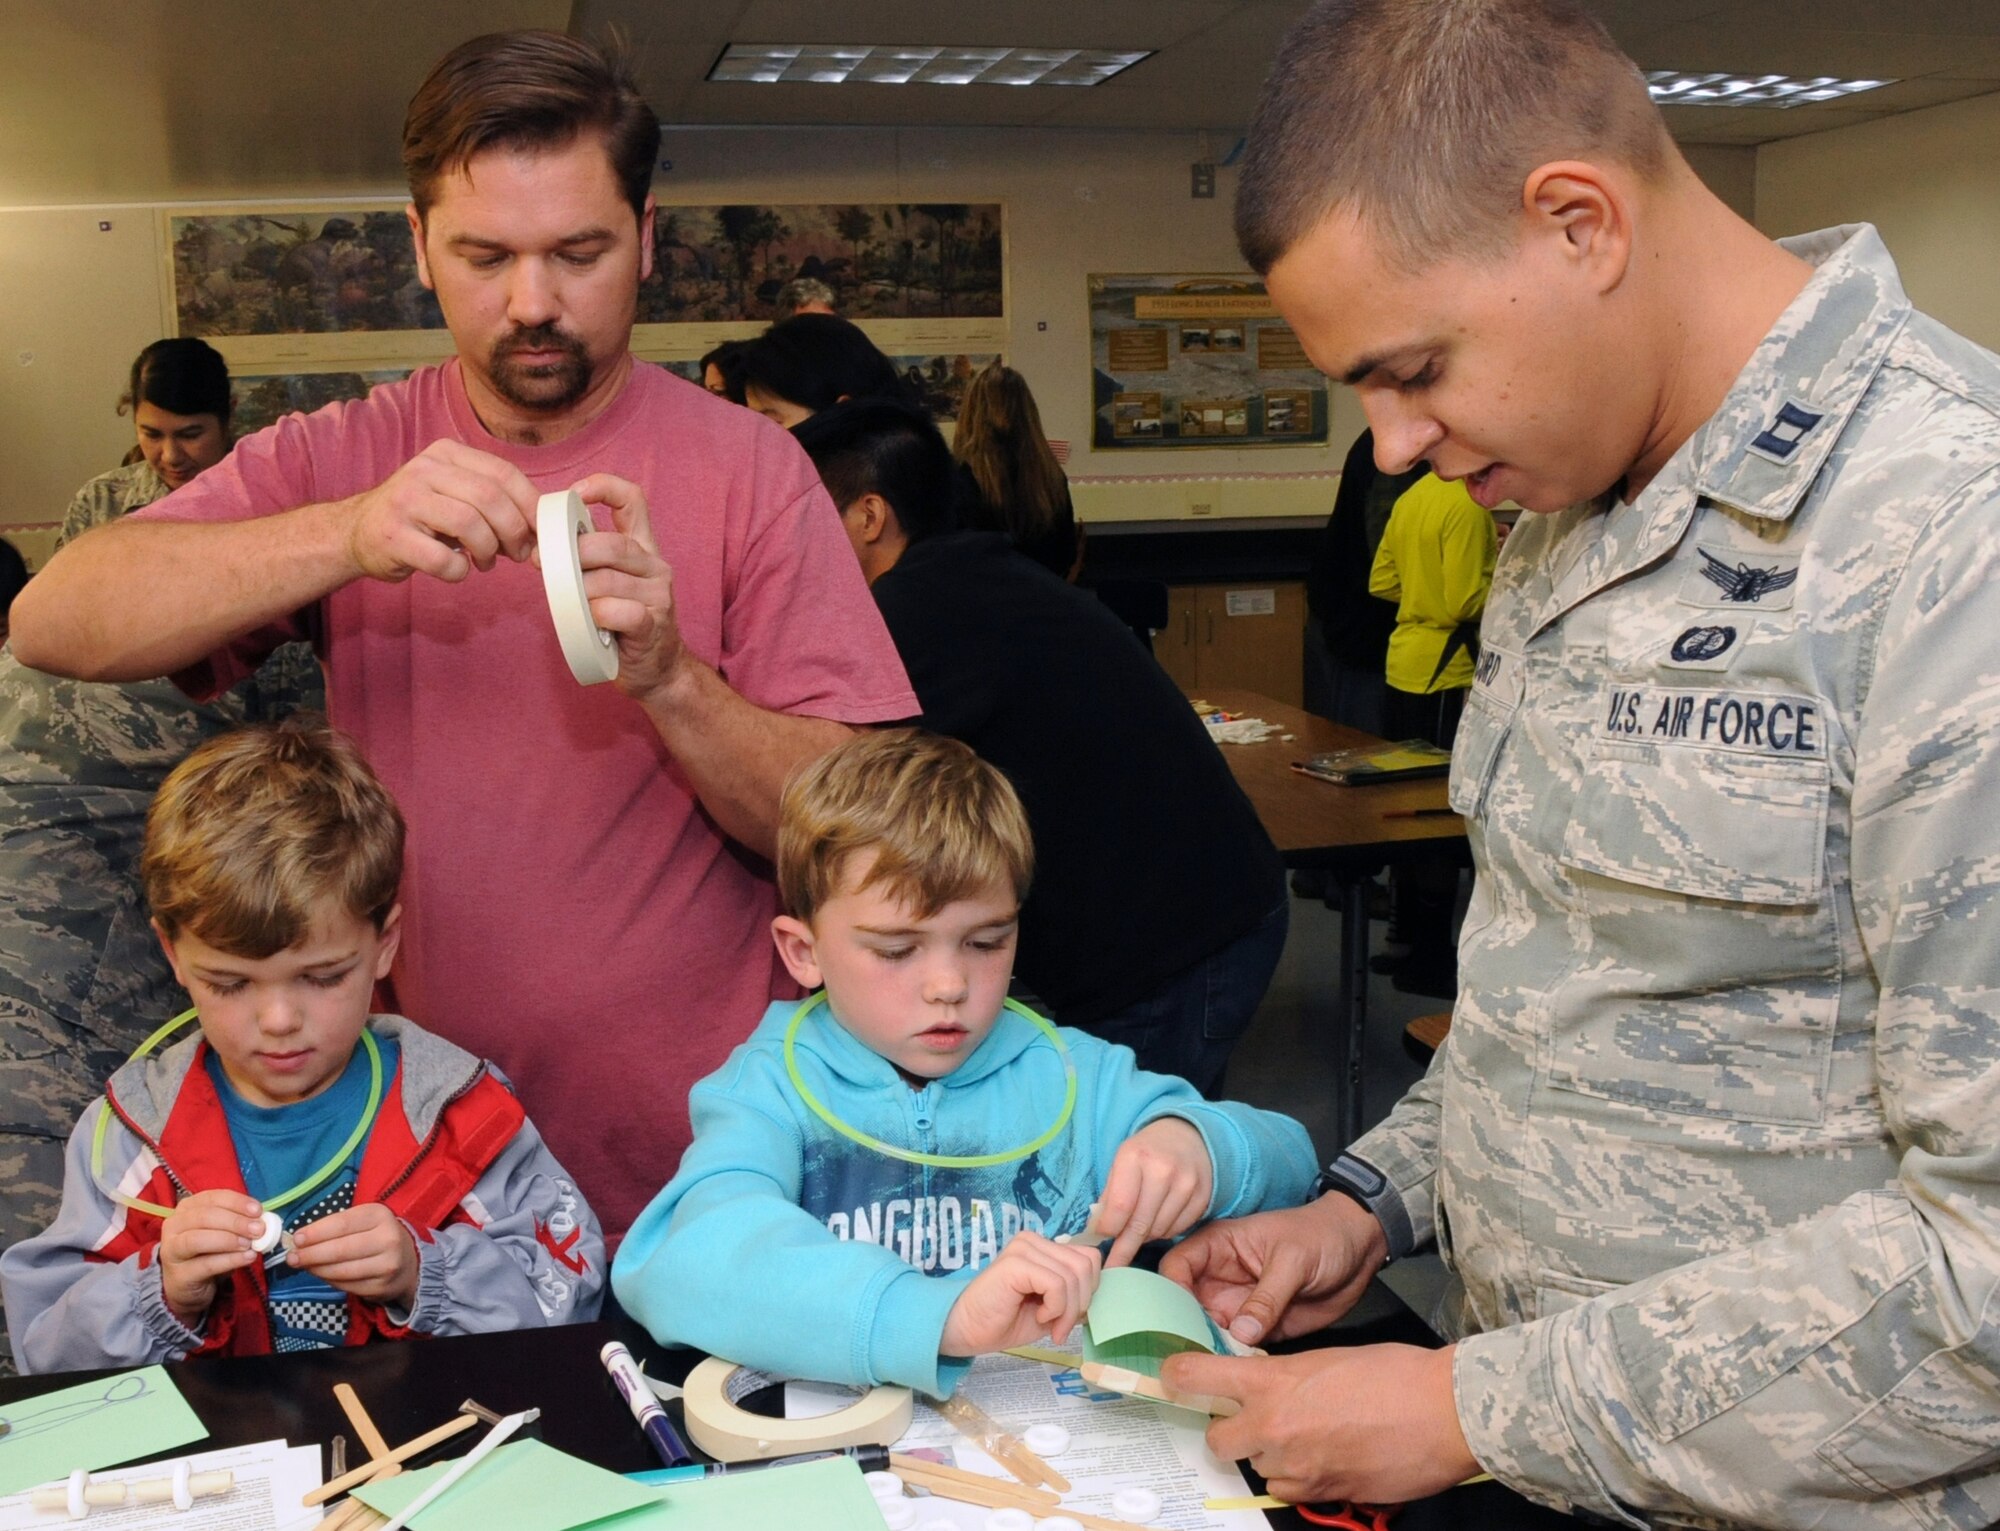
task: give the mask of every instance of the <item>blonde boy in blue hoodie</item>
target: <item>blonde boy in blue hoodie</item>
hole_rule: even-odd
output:
[[[1129,1049],[1061,1028],[1007,1001],[1020,904],[1032,875],[1032,844],[1020,803],[1004,777],[960,743],[910,729],[861,734],[806,768],[784,795],[776,869],[786,913],[772,927],[782,960],[812,998],[773,1004],[750,1039],[691,1093],[694,1140],[677,1174],[634,1224],[613,1265],[617,1299],[658,1338],[787,1375],[848,1384],[902,1383],[944,1397],[974,1355],[1069,1332],[1087,1308],[1101,1264],[1097,1245],[1055,1242],[1091,1224],[1112,1242],[1105,1263],[1126,1264],[1145,1240],[1176,1236],[1203,1220],[1302,1202],[1318,1168],[1305,1129],[1278,1114],[1203,1099],[1185,1080],[1138,1071]]]

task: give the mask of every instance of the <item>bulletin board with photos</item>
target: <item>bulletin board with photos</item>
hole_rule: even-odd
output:
[[[841,311],[868,332],[938,419],[954,419],[970,376],[1003,351],[1006,339],[1004,209],[999,203],[662,206],[655,211],[655,268],[641,285],[632,352],[698,382],[698,358],[724,340],[751,338],[778,316],[776,302],[786,281],[808,275],[833,287]],[[270,204],[161,211],[163,299],[174,316],[173,333],[210,339],[232,367],[241,433],[260,428],[284,413],[364,395],[370,387],[454,354],[437,301],[420,280],[403,203]]]
[[[1260,279],[1248,274],[1093,274],[1088,278],[1092,356],[1093,446],[1099,450],[1201,446],[1324,445],[1328,440],[1328,388],[1291,329],[1278,315]]]

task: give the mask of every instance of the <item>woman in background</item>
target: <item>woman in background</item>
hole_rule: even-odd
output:
[[[741,354],[749,342],[732,340],[724,342],[704,355],[699,363],[701,385],[709,392],[739,405],[745,404],[741,371]]]
[[[143,1038],[188,1004],[153,940],[136,870],[146,809],[161,779],[196,745],[227,728],[324,704],[317,661],[304,643],[280,647],[256,673],[211,703],[195,704],[168,679],[100,685],[47,676],[0,652],[0,1247],[44,1230],[59,1207],[65,1141],[77,1116]],[[159,340],[138,354],[120,412],[134,415],[134,459],[85,483],[68,507],[57,546],[168,494],[223,459],[229,450],[230,380],[223,358],[200,339]],[[13,1370],[0,1328],[0,1374]]]
[[[1002,532],[1021,551],[1065,579],[1073,579],[1081,563],[1082,539],[1069,494],[1066,476],[1046,438],[1035,401],[1023,377],[996,359],[970,380],[957,422],[953,450],[961,465],[958,518],[963,527]]]

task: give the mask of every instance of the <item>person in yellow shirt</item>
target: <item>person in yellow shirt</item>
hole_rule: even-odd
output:
[[[1386,656],[1385,734],[1392,739],[1422,738],[1449,749],[1474,675],[1478,622],[1491,584],[1497,549],[1495,519],[1461,485],[1428,473],[1396,499],[1370,574],[1370,594],[1397,602],[1397,618]],[[1455,998],[1456,969],[1449,928],[1457,889],[1457,863],[1423,862],[1398,870],[1392,936],[1409,942],[1409,954],[1382,963],[1402,991]]]

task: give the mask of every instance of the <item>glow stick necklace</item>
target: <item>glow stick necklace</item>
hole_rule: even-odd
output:
[[[359,1036],[370,1062],[369,1095],[353,1131],[332,1158],[309,1178],[281,1195],[259,1199],[267,1213],[296,1201],[318,1187],[340,1168],[366,1135],[378,1111],[382,1093],[382,1059],[375,1040],[365,1026]],[[105,1110],[101,1113],[92,1140],[91,1175],[100,1190],[117,1203],[136,1211],[163,1218],[172,1215],[174,1208],[143,1201],[105,1186],[102,1179],[104,1142],[113,1113],[107,1091]],[[165,1024],[142,1042],[129,1061],[136,1061],[150,1054],[162,1040],[197,1016],[198,1009],[191,1007]]]
[[[1066,1074],[1066,1096],[1056,1121],[1038,1136],[1020,1147],[992,1154],[974,1155],[940,1155],[902,1148],[869,1135],[838,1118],[812,1093],[801,1074],[796,1057],[796,1040],[804,1018],[827,1001],[826,992],[822,990],[800,1002],[792,1014],[783,1041],[783,1057],[790,1080],[809,1109],[830,1128],[855,1143],[900,1161],[940,1168],[965,1169],[992,1167],[1025,1158],[1053,1141],[1065,1129],[1073,1113],[1077,1094],[1076,1067],[1057,1029],[1046,1019],[1009,997],[1004,1007],[1028,1020],[1049,1038],[1061,1056]]]

